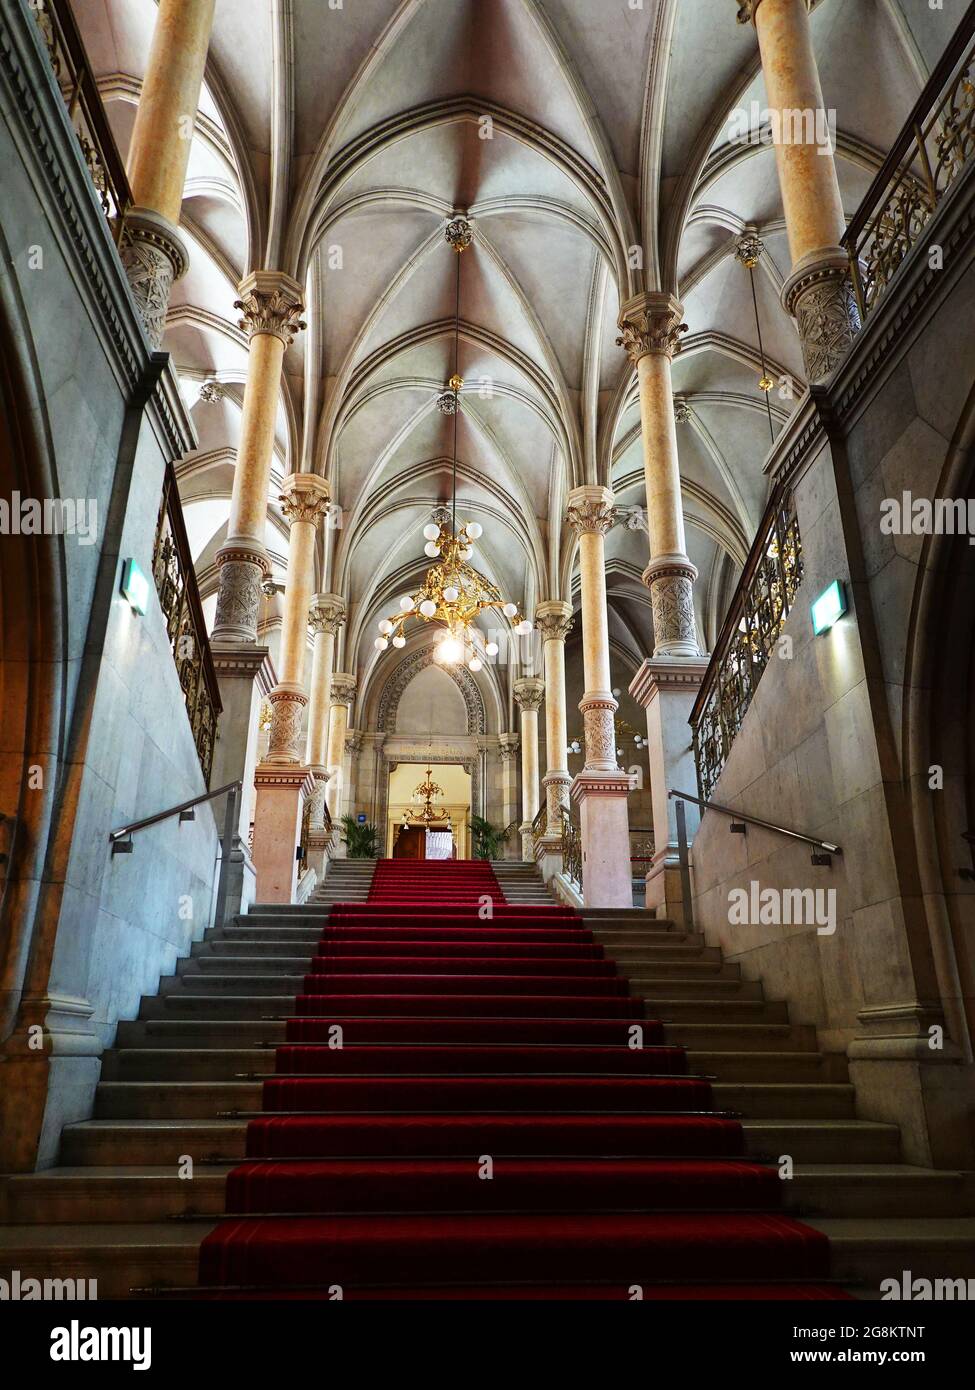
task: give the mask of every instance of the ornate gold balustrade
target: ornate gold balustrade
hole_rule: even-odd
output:
[[[581,887],[583,879],[582,852],[582,843],[580,827],[563,807],[562,816],[561,848],[563,867],[563,871],[568,878]]]
[[[174,469],[170,463],[166,470],[153,555],[153,575],[204,777],[209,785],[218,716],[222,709],[219,690],[182,513]]]
[[[790,612],[803,577],[802,544],[791,491],[780,484],[770,500],[724,624],[691,715],[699,794],[708,801]]]
[[[132,201],[124,165],[116,145],[68,0],[28,0],[49,54],[55,78],[64,98],[69,118],[77,136],[82,155],[114,239],[118,241],[123,221]]]
[[[975,155],[975,2],[970,7],[915,106],[902,133],[883,164],[849,226],[844,241],[850,260],[854,289],[863,321],[875,309],[905,258],[924,237],[926,228]]]

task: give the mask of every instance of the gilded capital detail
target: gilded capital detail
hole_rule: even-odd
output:
[[[238,287],[239,298],[233,304],[243,314],[237,326],[251,338],[260,334],[277,336],[287,348],[292,344],[297,333],[307,327],[301,316],[304,312],[303,293],[300,284],[289,276],[278,272],[257,271],[248,276]]]
[[[317,474],[305,473],[293,473],[284,480],[279,498],[284,513],[290,524],[304,522],[316,525],[327,512],[330,501],[330,492],[327,482]]]
[[[673,296],[662,293],[640,294],[623,304],[618,319],[621,336],[616,340],[618,346],[624,347],[634,366],[643,356],[653,354],[672,358],[680,351],[682,335],[687,332],[688,326],[683,320],[683,307]]]
[[[607,488],[595,486],[584,486],[574,490],[569,495],[567,503],[567,519],[580,537],[585,534],[596,534],[604,536],[611,530],[617,519],[612,492]]]
[[[544,682],[537,678],[521,678],[514,683],[514,699],[522,712],[535,712],[540,708],[544,694]]]

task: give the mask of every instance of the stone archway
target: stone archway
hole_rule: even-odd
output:
[[[386,682],[379,699],[376,728],[379,733],[395,734],[400,702],[408,686],[421,671],[434,664],[434,655],[431,646],[416,651],[399,663]],[[486,734],[486,713],[483,698],[473,677],[465,667],[438,667],[455,682],[464,701],[467,715],[467,733],[471,737]]]

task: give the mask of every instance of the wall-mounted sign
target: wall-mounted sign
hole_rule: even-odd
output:
[[[121,592],[135,612],[144,615],[147,609],[149,594],[149,583],[145,575],[134,559],[129,558],[124,561],[121,584]]]
[[[828,631],[847,611],[848,607],[843,581],[835,580],[811,605],[811,614],[814,633],[819,635]]]

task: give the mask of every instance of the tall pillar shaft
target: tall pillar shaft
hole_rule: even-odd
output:
[[[284,351],[304,324],[299,320],[303,309],[300,285],[288,276],[258,271],[242,283],[237,305],[244,313],[239,325],[250,334],[250,351],[227,539],[218,552],[219,590],[213,636],[215,642],[256,641],[261,582],[271,573],[264,538]]]
[[[316,780],[316,790],[312,803],[310,829],[313,835],[324,834],[325,820],[328,749],[327,745],[331,686],[336,635],[345,619],[345,604],[341,596],[334,594],[317,594],[311,603],[310,620],[315,634],[310,682],[306,758]]]
[[[197,114],[216,0],[160,0],[148,63],[137,110],[130,147],[128,174],[134,205],[126,215],[119,247],[126,273],[150,343],[155,350],[161,344],[172,285],[187,271],[187,249],[177,230],[195,119]]]
[[[861,325],[849,279],[848,259],[841,246],[846,224],[812,37],[807,0],[747,0],[739,8],[739,22],[755,21],[769,108],[772,117],[777,167],[793,266],[783,292],[783,302],[797,320],[808,377],[813,383],[826,379],[845,357]]]
[[[574,490],[568,497],[568,517],[579,537],[579,552],[585,692],[579,707],[583,714],[586,751],[585,767],[572,783],[571,799],[579,804],[583,852],[583,897],[587,907],[633,907],[627,799],[635,780],[617,767],[614,716],[617,706],[611,690],[605,571],[604,538],[614,522],[613,495],[608,488],[586,486]]]
[[[291,475],[284,483],[280,500],[290,523],[289,559],[278,666],[278,683],[268,696],[272,707],[272,721],[266,762],[298,764],[301,760],[301,722],[308,699],[305,688],[308,617],[314,585],[314,565],[317,525],[328,507],[329,493],[325,480],[315,474],[300,473]]]
[[[565,766],[568,738],[565,679],[565,642],[572,626],[572,605],[558,601],[548,601],[539,605],[536,611],[536,627],[542,635],[545,685],[546,749],[548,767],[544,778],[546,793],[546,838],[561,840],[563,810],[568,808],[571,777]]]
[[[692,589],[698,572],[687,556],[674,408],[671,362],[686,326],[682,322],[682,306],[668,294],[643,294],[623,304],[619,317],[620,339],[638,373],[646,496],[646,514],[651,558],[642,578],[651,592],[656,656],[696,657],[699,651]]]
[[[514,698],[520,710],[522,793],[522,859],[533,859],[532,824],[539,809],[540,799],[538,731],[538,712],[544,692],[544,682],[535,678],[520,678],[514,684]]]
[[[328,505],[328,486],[317,474],[291,474],[284,482],[280,500],[290,523],[290,547],[277,684],[269,694],[272,716],[267,755],[255,772],[256,795],[253,846],[253,855],[257,876],[257,899],[262,902],[293,902],[297,880],[296,852],[300,837],[305,802],[315,794],[316,781],[301,759],[301,720],[307,700],[304,684],[308,613],[313,588],[316,528]]]
[[[356,681],[353,674],[339,672],[332,675],[330,698],[331,702],[327,746],[327,766],[329,777],[327,787],[327,804],[333,819],[340,815],[344,790],[344,774],[345,748],[349,725],[349,712],[356,693]]]

